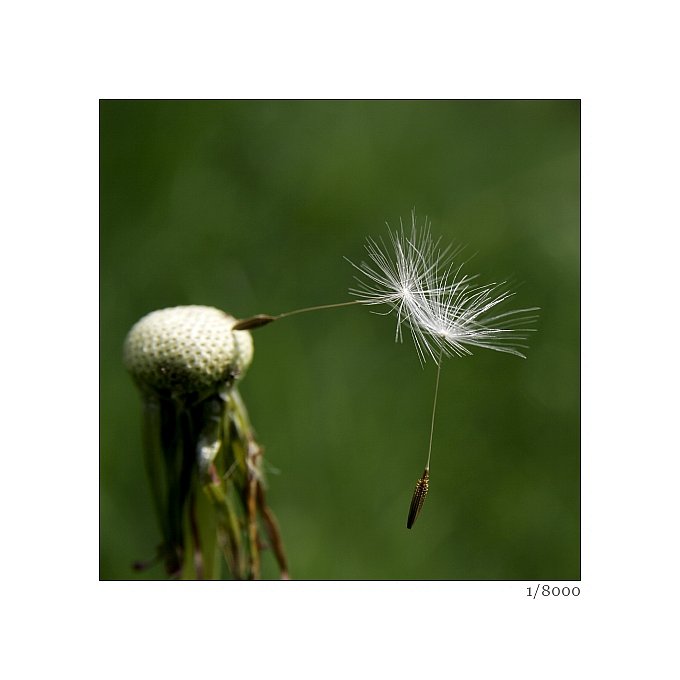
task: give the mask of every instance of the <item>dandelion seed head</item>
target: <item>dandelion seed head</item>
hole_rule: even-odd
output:
[[[523,357],[524,342],[533,329],[537,308],[516,309],[499,313],[495,310],[515,294],[505,283],[476,284],[478,276],[463,273],[464,262],[457,263],[462,248],[440,247],[440,240],[433,239],[427,219],[420,228],[413,212],[410,233],[406,233],[402,223],[399,231],[394,232],[388,227],[390,250],[383,240],[368,239],[366,246],[369,261],[357,265],[349,261],[358,270],[357,285],[349,291],[366,305],[383,305],[387,307],[385,314],[395,313],[397,319],[395,339],[401,341],[403,337],[402,327],[408,329],[422,364],[429,355],[436,363],[440,356],[463,356],[472,354],[472,348],[490,349]]]
[[[142,389],[158,393],[166,391],[178,395],[217,391],[226,383],[232,382],[243,375],[251,362],[253,354],[253,344],[249,331],[232,331],[235,319],[218,309],[202,306],[180,306],[151,312],[138,321],[129,332],[124,345],[124,361],[127,368]]]

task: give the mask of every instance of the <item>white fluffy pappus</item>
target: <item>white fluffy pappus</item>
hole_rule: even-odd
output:
[[[526,340],[537,318],[536,307],[499,312],[498,307],[516,294],[503,283],[477,284],[478,275],[463,274],[464,263],[456,263],[462,247],[440,247],[441,239],[433,240],[427,219],[420,228],[413,213],[410,234],[406,234],[402,223],[399,231],[394,232],[388,227],[391,249],[381,240],[368,239],[365,247],[370,260],[359,265],[349,262],[363,275],[355,278],[359,284],[349,292],[365,305],[387,305],[389,309],[385,314],[396,313],[397,319],[395,339],[402,341],[402,325],[406,325],[412,336],[420,361],[424,363],[428,354],[438,364],[441,356],[460,356],[472,354],[471,347],[490,349],[525,358]]]

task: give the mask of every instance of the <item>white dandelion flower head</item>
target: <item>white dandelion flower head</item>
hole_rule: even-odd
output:
[[[413,213],[410,234],[406,234],[402,224],[399,232],[388,230],[392,253],[383,240],[367,239],[366,248],[370,261],[357,265],[349,261],[363,276],[356,278],[358,285],[349,291],[365,305],[387,305],[386,314],[395,313],[397,317],[395,339],[402,341],[402,326],[406,326],[412,336],[420,361],[424,363],[428,355],[438,363],[440,356],[460,356],[472,354],[472,347],[486,348],[523,357],[524,342],[533,329],[537,308],[517,309],[501,312],[496,309],[515,294],[503,283],[477,284],[478,275],[463,274],[464,263],[456,263],[462,248],[440,247],[440,239],[433,240],[427,219],[422,227],[418,227],[416,217]]]

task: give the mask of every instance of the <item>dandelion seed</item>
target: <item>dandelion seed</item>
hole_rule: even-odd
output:
[[[419,229],[413,212],[410,236],[406,235],[402,225],[399,232],[389,232],[393,253],[389,250],[383,241],[368,240],[366,248],[370,261],[358,265],[351,263],[363,276],[357,279],[359,285],[349,291],[365,305],[387,305],[387,314],[394,312],[397,318],[395,339],[402,340],[402,326],[409,328],[420,362],[424,364],[428,356],[438,364],[427,461],[424,473],[417,485],[411,503],[407,524],[410,529],[421,511],[427,492],[441,363],[443,357],[472,355],[472,348],[488,349],[524,357],[525,341],[536,318],[537,307],[498,312],[496,308],[515,295],[504,283],[477,284],[478,276],[463,273],[464,263],[455,264],[461,249],[441,248],[440,241],[432,239],[428,221]]]
[[[232,330],[240,331],[245,330],[251,330],[268,324],[276,320],[276,317],[264,314],[259,314],[237,322],[233,325]]]
[[[420,513],[429,489],[429,469],[426,467],[421,477],[416,484],[416,486],[412,498],[407,521],[407,528],[411,529],[413,525]]]

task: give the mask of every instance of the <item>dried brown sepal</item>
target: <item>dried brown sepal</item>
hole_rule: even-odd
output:
[[[249,330],[266,325],[276,320],[276,317],[264,314],[259,314],[236,322],[232,327],[232,330]]]
[[[276,558],[280,568],[280,576],[281,580],[288,580],[290,579],[287,561],[283,545],[277,520],[274,514],[267,505],[264,490],[261,483],[257,489],[257,496],[258,504],[264,520],[266,529],[270,539]]]
[[[407,528],[411,529],[420,513],[429,489],[429,471],[426,467],[422,476],[417,483],[412,498],[407,521]]]

